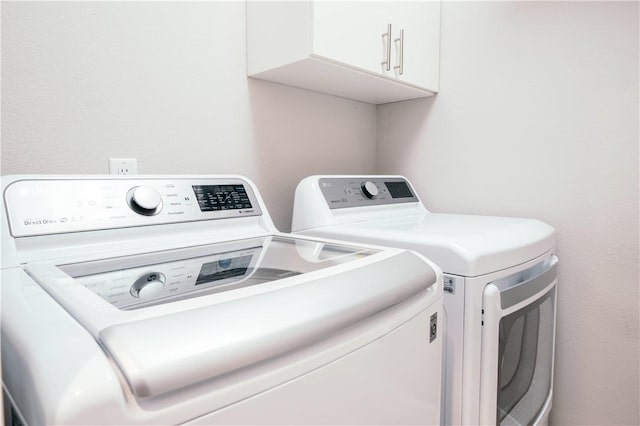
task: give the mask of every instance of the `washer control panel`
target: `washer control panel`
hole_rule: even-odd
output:
[[[248,182],[238,178],[195,178],[155,179],[151,178],[103,179],[35,179],[16,180],[6,187],[4,200],[9,216],[9,225],[12,237],[21,237],[161,224],[204,220],[238,218],[248,216],[258,216],[262,214],[257,198]]]
[[[330,209],[404,203],[419,202],[408,182],[402,178],[366,177],[338,177],[334,178],[319,178],[319,186]]]

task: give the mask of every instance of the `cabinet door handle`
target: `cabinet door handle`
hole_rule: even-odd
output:
[[[398,38],[393,41],[398,42],[399,42],[399,65],[394,66],[394,70],[398,70],[399,71],[399,75],[403,75],[403,55],[404,35],[404,31],[402,28],[400,31],[400,38]]]
[[[383,41],[386,36],[386,60],[382,62],[381,61],[381,65],[386,65],[386,70],[390,72],[391,62],[391,24],[387,24],[387,32],[382,34]]]

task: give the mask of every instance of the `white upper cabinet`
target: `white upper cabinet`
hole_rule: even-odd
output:
[[[248,76],[371,103],[378,104],[430,96],[439,90],[440,1],[407,2],[313,1],[277,2],[247,1]]]

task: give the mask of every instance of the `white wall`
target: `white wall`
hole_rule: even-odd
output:
[[[554,407],[551,420],[555,424],[639,424],[639,292],[638,206],[639,112],[639,3],[551,2],[445,2],[442,8],[441,91],[437,98],[392,104],[378,108],[378,172],[407,174],[432,211],[534,217],[547,221],[557,229],[560,271]]]
[[[106,173],[108,156],[137,157],[141,173],[242,173],[257,181],[279,228],[288,230],[294,186],[302,176],[315,173],[403,173],[412,179],[432,210],[439,211],[538,217],[556,226],[561,264],[555,406],[552,417],[555,424],[639,424],[638,409],[638,3],[561,3],[553,2],[447,3],[443,5],[441,92],[436,98],[388,105],[378,108],[378,167],[370,144],[376,137],[376,108],[363,104],[245,78],[244,7],[242,3],[58,2],[2,2],[2,173]]]
[[[374,172],[375,107],[369,105],[246,78],[245,17],[244,2],[2,2],[2,175],[22,173],[99,174],[108,173],[108,157],[137,157],[140,174],[193,174],[238,173],[252,178],[260,187],[277,227],[289,230],[294,187],[303,176],[316,173]]]

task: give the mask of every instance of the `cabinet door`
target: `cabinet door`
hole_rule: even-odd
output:
[[[439,33],[439,1],[333,1],[317,0],[295,1],[267,1],[249,0],[247,4],[247,66],[248,76],[370,103],[379,104],[431,96],[438,90]],[[402,60],[403,73],[397,67],[399,63],[400,29],[405,29]],[[391,35],[386,35],[391,25]],[[389,70],[384,62],[388,59]]]
[[[314,1],[313,6],[313,29],[312,54],[321,56],[327,59],[365,70],[377,74],[393,75],[393,67],[388,73],[381,63],[385,60],[387,39],[382,36],[387,30],[387,25],[392,23],[393,18],[390,11],[395,9],[390,2],[330,1]]]
[[[395,77],[404,82],[432,90],[437,91],[439,87],[440,19],[440,1],[421,1],[419,2],[399,2],[395,3],[393,34],[392,69]],[[398,40],[400,36],[400,30],[404,30],[402,40]],[[402,64],[402,75],[399,68],[393,68]],[[399,50],[402,42],[402,54]]]
[[[417,86],[437,91],[439,82],[440,1],[402,2],[389,1],[375,2],[355,2],[314,1],[313,6],[313,54],[374,73],[384,75]],[[384,63],[388,56],[391,63],[388,70]],[[391,25],[391,37],[384,36]]]

